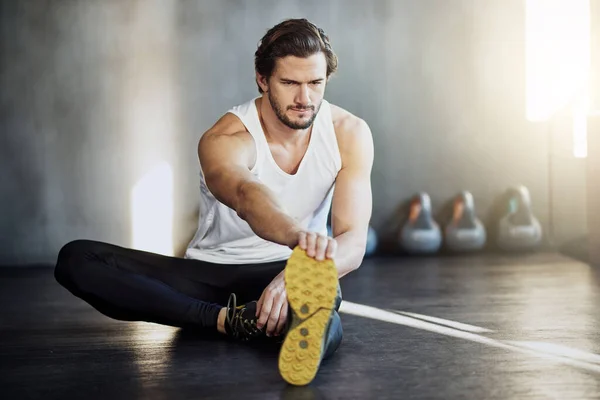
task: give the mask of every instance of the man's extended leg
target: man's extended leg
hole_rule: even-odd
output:
[[[332,315],[326,337],[323,355],[322,359],[326,360],[332,357],[341,344],[343,337],[343,330],[341,320],[337,310],[332,313]]]
[[[60,251],[55,270],[55,277],[60,284],[104,314],[115,319],[153,322],[172,326],[216,329],[219,312],[227,304],[230,293],[240,289],[241,300],[245,301],[244,290],[248,291],[252,286],[240,287],[240,277],[246,275],[249,270],[255,271],[254,276],[248,279],[248,285],[266,285],[284,266],[285,262],[241,266],[214,264],[194,260],[171,257],[125,248],[105,243],[86,240],[77,240],[67,244]]]

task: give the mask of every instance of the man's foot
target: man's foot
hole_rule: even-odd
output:
[[[329,327],[333,316],[338,295],[338,273],[333,261],[329,259],[319,261],[307,256],[304,250],[296,247],[287,263],[285,271],[285,281],[290,313],[288,319],[287,333],[279,354],[279,370],[283,379],[292,385],[307,385],[315,378],[325,351],[326,341]]]
[[[254,338],[259,337],[264,335],[263,331],[257,328],[256,306],[258,302],[254,301],[243,305],[237,306],[236,301],[237,301],[235,293],[231,293],[226,310],[225,330],[228,335],[236,339],[243,340],[248,340]]]

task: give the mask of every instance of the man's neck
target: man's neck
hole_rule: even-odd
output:
[[[268,141],[279,144],[285,147],[302,145],[307,143],[310,137],[312,126],[306,129],[300,130],[295,130],[287,126],[280,121],[267,98],[264,94],[263,97],[258,99],[259,111],[259,118]]]

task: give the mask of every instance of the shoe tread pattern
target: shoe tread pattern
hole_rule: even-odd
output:
[[[294,318],[299,318],[301,322],[292,324],[293,328],[287,333],[279,355],[279,371],[284,380],[291,384],[299,386],[306,385],[312,381],[316,375],[322,358],[323,343],[328,323],[333,311],[337,294],[338,280],[337,270],[332,260],[319,261],[307,256],[305,252],[297,247],[293,252],[286,266],[284,276],[288,302],[294,314]]]

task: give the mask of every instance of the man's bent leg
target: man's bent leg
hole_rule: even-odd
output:
[[[227,300],[228,292],[219,287],[190,279],[192,268],[203,268],[192,260],[179,259],[120,247],[104,243],[84,240],[78,240],[65,245],[60,251],[55,269],[55,276],[58,282],[74,294],[87,302],[103,314],[116,319],[145,321],[180,327],[189,326],[215,329],[219,312]]]

